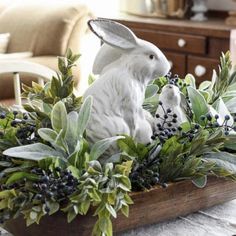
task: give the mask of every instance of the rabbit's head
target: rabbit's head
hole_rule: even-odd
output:
[[[100,19],[96,20],[90,20],[88,23],[90,28],[104,43],[97,55],[94,62],[93,69],[93,74],[100,74],[104,72],[106,68],[110,68],[113,63],[119,60],[119,65],[124,66],[130,70],[134,74],[136,78],[141,79],[152,80],[158,77],[166,75],[170,69],[170,65],[164,54],[153,44],[144,40],[137,38],[131,30],[125,26],[119,23],[109,20]]]
[[[181,101],[181,93],[178,87],[174,85],[170,84],[166,84],[162,89],[162,91],[159,97],[159,100],[165,103],[170,104],[174,104],[179,105]]]

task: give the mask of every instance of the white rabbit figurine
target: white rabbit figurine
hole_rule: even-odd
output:
[[[91,116],[87,130],[87,135],[90,141],[94,143],[99,140],[110,137],[122,134],[126,134],[132,136],[139,142],[146,144],[150,142],[153,131],[150,122],[147,121],[145,113],[142,107],[146,87],[149,82],[158,77],[166,75],[170,68],[169,62],[164,55],[156,46],[149,42],[137,38],[132,31],[123,25],[113,21],[101,19],[91,20],[88,23],[91,30],[104,42],[94,61],[93,69],[93,73],[101,76],[87,89],[84,95],[86,97],[92,95],[94,99]]]
[[[168,128],[168,123],[170,123],[173,125],[170,127],[174,128],[178,127],[183,123],[188,121],[186,113],[187,108],[188,110],[187,103],[187,102],[185,98],[181,93],[181,92],[177,86],[170,84],[168,84],[163,87],[161,92],[159,96],[159,101],[162,104],[158,106],[156,113],[157,118],[155,120],[155,127],[157,127],[157,124],[161,124],[164,128]],[[164,125],[164,116],[169,113],[169,117],[166,120]],[[169,112],[166,111],[169,110]]]

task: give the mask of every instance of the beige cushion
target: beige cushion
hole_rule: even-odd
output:
[[[22,59],[29,58],[33,56],[32,52],[19,52],[17,53],[10,53],[0,54],[0,60],[11,60]]]
[[[16,4],[5,9],[0,15],[0,33],[7,32],[11,33],[11,38],[8,49],[8,52],[32,51],[35,56],[46,55],[64,55],[70,40],[70,37],[73,32],[74,35],[74,27],[84,15],[88,15],[89,11],[86,6],[75,3],[66,3],[54,2],[45,4],[45,3],[34,3]]]
[[[2,33],[4,34],[0,34],[0,56],[2,53],[6,53],[10,38],[10,34],[8,33]]]

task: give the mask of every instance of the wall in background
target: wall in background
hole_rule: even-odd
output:
[[[207,0],[209,9],[220,10],[236,10],[236,2],[234,2],[231,0]]]

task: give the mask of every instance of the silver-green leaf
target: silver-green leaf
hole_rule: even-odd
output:
[[[56,151],[50,147],[44,144],[40,143],[37,143],[33,144],[10,148],[4,151],[3,154],[7,156],[15,157],[16,158],[20,158],[37,161],[41,160],[48,157],[63,157],[61,153]]]
[[[55,131],[59,133],[62,129],[63,130],[63,134],[65,135],[67,128],[67,113],[66,108],[63,102],[62,101],[58,101],[54,106],[52,110],[51,117],[52,126]]]
[[[78,115],[77,124],[77,131],[78,135],[82,136],[85,130],[90,119],[91,111],[92,107],[92,103],[93,99],[92,96],[88,96],[83,103],[81,107],[80,111]]]
[[[91,161],[92,160],[96,160],[100,157],[101,157],[102,153],[103,155],[104,153],[111,145],[112,144],[116,141],[120,139],[124,139],[126,137],[122,136],[114,136],[116,137],[112,137],[97,141],[92,147],[90,154]]]

